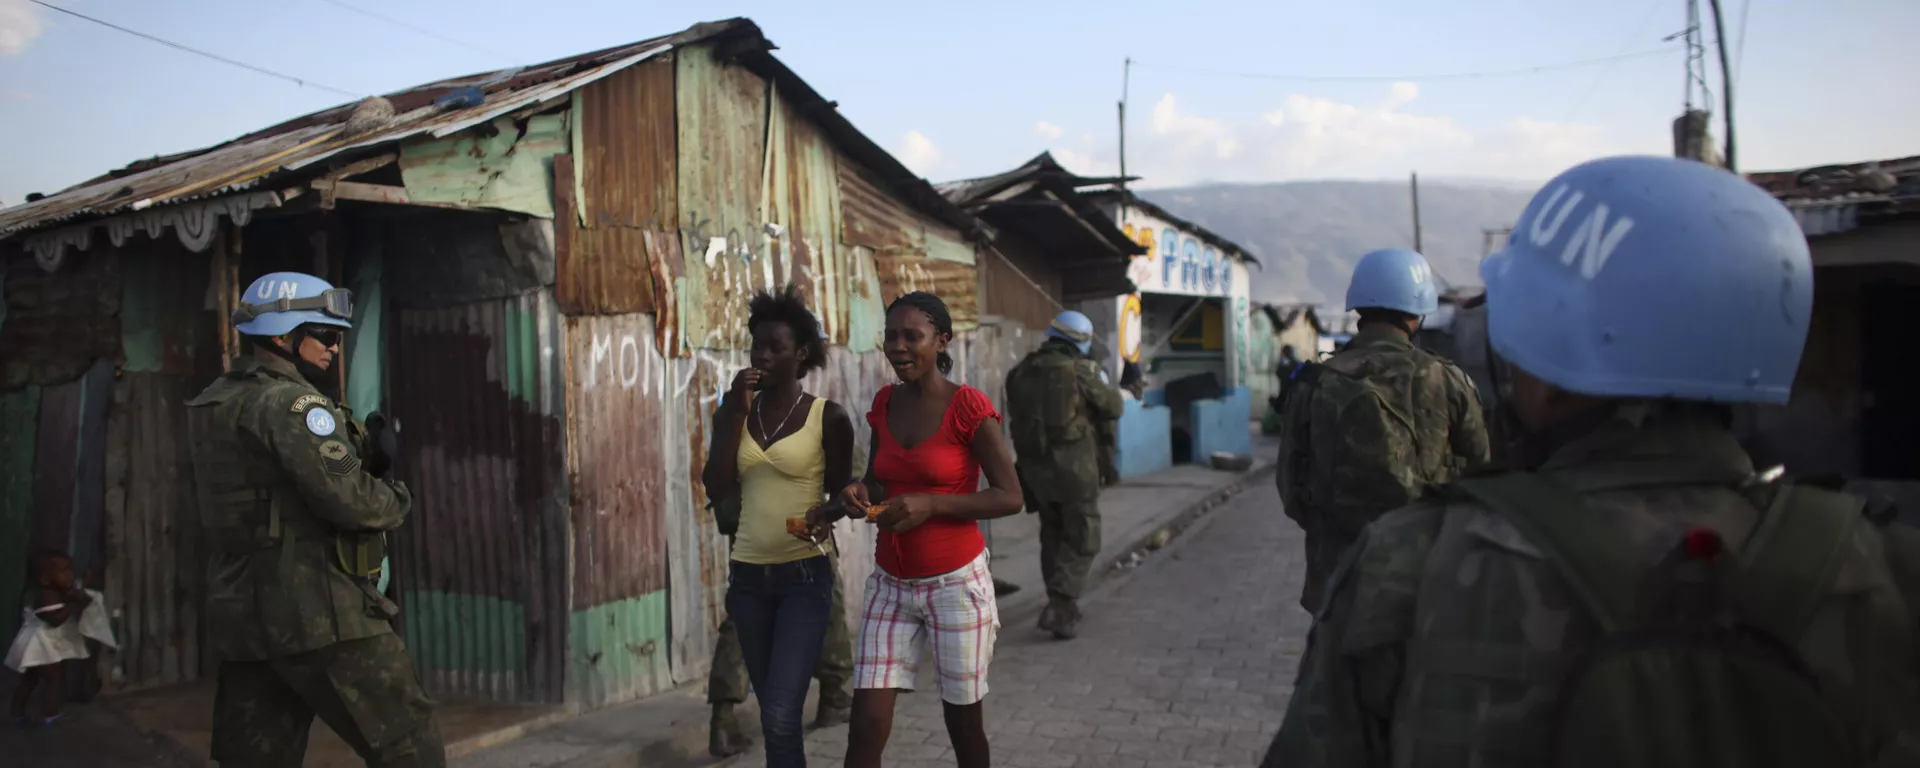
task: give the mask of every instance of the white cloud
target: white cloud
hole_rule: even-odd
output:
[[[15,55],[23,52],[31,41],[40,35],[43,27],[37,15],[37,9],[26,0],[0,0],[0,55]]]
[[[1248,119],[1225,119],[1186,111],[1171,92],[1154,103],[1143,125],[1136,121],[1128,138],[1128,171],[1151,187],[1177,186],[1205,181],[1271,181],[1304,178],[1395,178],[1413,170],[1426,175],[1543,180],[1576,163],[1599,156],[1631,151],[1665,153],[1665,146],[1624,147],[1596,126],[1540,120],[1524,116],[1511,117],[1488,129],[1471,129],[1451,116],[1423,113],[1415,107],[1421,91],[1413,82],[1392,83],[1372,104],[1352,104],[1312,95],[1294,94]],[[1080,173],[1103,174],[1117,171],[1111,139],[1095,146],[1084,137],[1070,148],[1050,136],[1051,150],[1063,164]]]
[[[1043,120],[1036,123],[1034,130],[1035,134],[1040,137],[1049,141],[1058,140],[1064,135],[1064,129],[1060,126],[1048,122]]]
[[[924,178],[940,167],[944,154],[928,137],[916,130],[909,130],[900,139],[892,153],[907,167]]]

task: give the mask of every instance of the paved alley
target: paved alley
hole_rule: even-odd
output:
[[[1161,552],[1151,555],[1131,577],[1096,593],[1083,607],[1087,614],[1078,640],[1057,643],[1026,622],[1003,627],[991,673],[992,692],[986,702],[994,765],[1016,768],[1250,766],[1257,764],[1281,718],[1311,619],[1296,604],[1304,569],[1301,534],[1282,514],[1270,483],[1241,494]],[[888,767],[913,768],[953,765],[929,669],[922,669],[921,692],[903,696],[886,759]],[[847,730],[845,726],[811,734],[809,752],[820,766],[838,766],[844,755]],[[753,751],[726,764],[741,767],[763,765],[758,743]]]

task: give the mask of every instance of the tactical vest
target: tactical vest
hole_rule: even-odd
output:
[[[207,624],[211,642],[223,658],[238,660],[273,658],[320,648],[337,642],[389,633],[398,607],[377,592],[373,583],[384,555],[383,535],[340,532],[311,512],[286,473],[249,430],[263,418],[288,418],[290,414],[259,411],[278,409],[268,391],[285,383],[257,370],[224,375],[189,403],[195,477],[208,565]]]
[[[1086,410],[1075,367],[1079,361],[1049,343],[1024,359],[1008,376],[1006,396],[1009,410],[1013,416],[1009,424],[1018,456],[1031,458],[1051,455],[1054,451],[1083,442],[1094,436],[1096,427]]]

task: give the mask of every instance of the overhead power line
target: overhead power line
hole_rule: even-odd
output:
[[[384,15],[337,0],[321,0],[328,4],[411,31],[418,34],[505,60],[511,63],[519,63],[520,59],[512,55],[464,41]]]
[[[1570,108],[1564,122],[1571,122],[1574,116],[1598,90],[1620,59],[1608,63],[1596,74],[1593,82],[1580,98]],[[1666,4],[1667,0],[1652,0],[1641,20],[1621,48],[1622,52],[1639,40],[1658,11]]]
[[[326,91],[349,98],[358,99],[365,95],[307,80],[218,55],[131,29],[108,22],[39,0],[29,0],[40,6],[173,48],[227,64],[294,83],[298,85]]]
[[[1368,82],[1427,81],[1518,76],[1607,64],[1620,61],[1675,53],[1682,49],[1672,46],[1607,57],[1545,64],[1510,69],[1428,74],[1388,75],[1317,75],[1250,73],[1161,64],[1134,60],[1135,65],[1166,70],[1251,79],[1311,82]]]

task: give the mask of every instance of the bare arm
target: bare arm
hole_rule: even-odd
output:
[[[1022,489],[998,419],[984,419],[970,441],[970,451],[981,466],[989,485],[987,489],[968,494],[932,496],[932,515],[975,520],[999,518],[1018,513],[1023,505]]]
[[[737,461],[741,435],[746,423],[746,409],[734,406],[729,397],[716,413],[711,431],[709,452],[702,474],[702,482],[709,498],[726,498],[739,496],[739,482]]]
[[[710,437],[709,455],[702,473],[702,482],[709,498],[736,498],[739,493],[739,483],[737,458],[754,384],[761,378],[761,372],[749,367],[737,374],[716,413]]]

